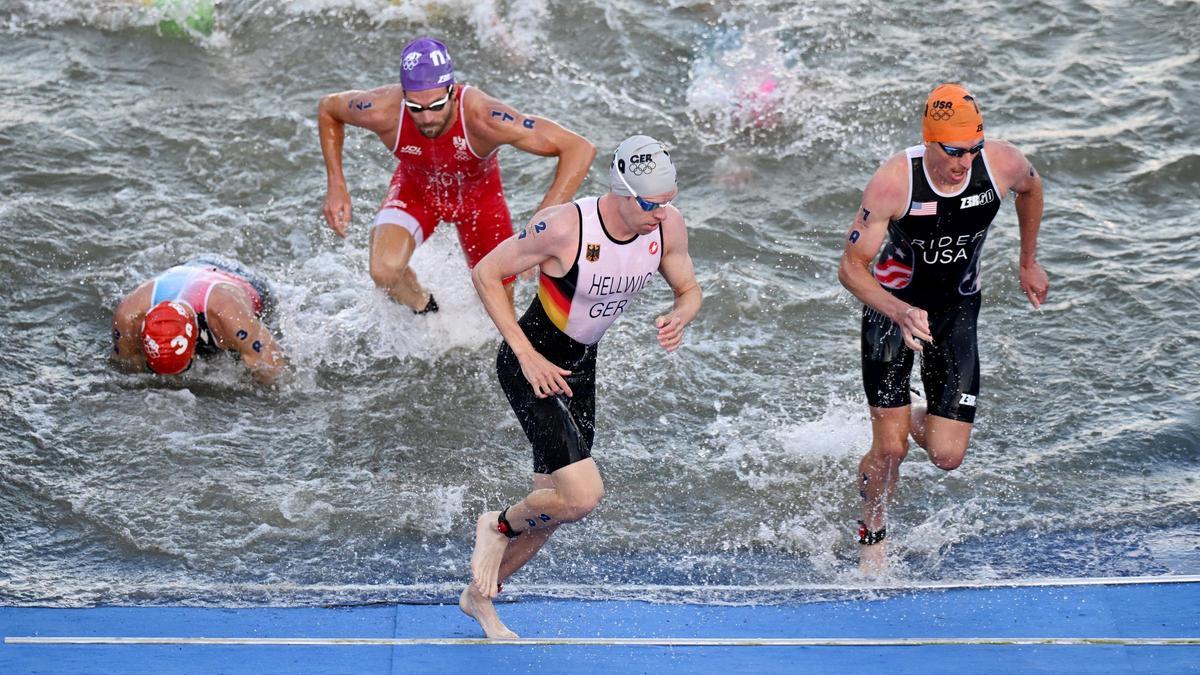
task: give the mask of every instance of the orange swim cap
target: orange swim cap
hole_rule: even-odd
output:
[[[960,143],[974,141],[983,135],[984,130],[982,116],[973,96],[959,84],[946,83],[938,86],[930,93],[925,106],[923,118],[923,139],[928,142],[939,142]]]

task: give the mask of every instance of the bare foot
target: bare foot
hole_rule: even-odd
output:
[[[481,594],[474,584],[470,584],[460,593],[459,606],[464,613],[477,621],[488,639],[517,639],[519,636],[504,625],[499,618],[492,601]]]
[[[499,594],[498,573],[508,542],[508,537],[497,530],[496,524],[500,511],[492,511],[482,514],[477,522],[475,546],[471,559],[473,579],[479,593],[485,598],[494,598]]]
[[[886,542],[879,542],[872,545],[860,545],[859,549],[860,553],[859,570],[864,575],[875,577],[887,575],[889,565],[887,557]]]

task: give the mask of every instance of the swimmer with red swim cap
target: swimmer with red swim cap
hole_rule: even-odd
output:
[[[437,310],[437,304],[408,266],[415,249],[431,236],[440,222],[455,223],[469,269],[514,232],[501,180],[497,154],[500,147],[508,144],[526,152],[558,160],[554,178],[537,210],[569,201],[585,178],[596,152],[592,143],[547,118],[527,115],[471,86],[458,82],[447,46],[427,36],[412,41],[402,51],[398,83],[364,91],[348,91],[323,97],[318,108],[319,137],[327,171],[327,191],[323,212],[330,227],[343,238],[351,222],[351,201],[342,168],[342,153],[346,124],[364,128],[374,133],[399,161],[386,196],[374,219],[370,236],[370,274],[377,286],[418,314]],[[510,301],[512,278],[505,284]]]
[[[159,375],[176,375],[188,370],[195,354],[208,355],[224,350],[237,352],[254,377],[264,383],[275,382],[285,367],[284,354],[261,318],[270,307],[271,297],[267,284],[232,262],[209,256],[186,261],[143,283],[118,305],[113,318],[113,360],[127,371],[148,370]]]
[[[872,445],[860,463],[857,482],[863,509],[857,532],[861,571],[873,573],[886,569],[886,509],[912,438],[939,468],[948,471],[959,467],[967,450],[980,397],[980,368],[976,327],[981,297],[981,256],[988,231],[1005,198],[1013,194],[1020,236],[1019,284],[1034,309],[1046,301],[1049,279],[1037,259],[1037,239],[1043,212],[1043,182],[1031,163],[1014,145],[985,136],[983,118],[976,99],[961,85],[950,83],[937,86],[928,97],[922,112],[923,142],[894,155],[879,168],[866,187],[859,210],[849,230],[839,269],[839,281],[864,304],[861,326],[861,367],[872,427]],[[921,352],[921,375],[926,400],[913,407],[908,385],[915,352]]]

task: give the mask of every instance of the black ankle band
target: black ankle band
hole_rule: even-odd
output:
[[[857,522],[859,526],[858,534],[859,538],[859,543],[865,545],[874,545],[884,540],[886,536],[886,527],[873,532],[868,529],[864,521],[860,520]]]
[[[520,535],[521,533],[514,530],[511,526],[506,516],[507,508],[500,512],[497,522],[497,530],[509,538],[514,538]]]
[[[412,310],[414,314],[418,315],[430,313],[435,313],[439,311],[439,308],[433,295],[430,293],[429,299],[425,307],[420,310]]]

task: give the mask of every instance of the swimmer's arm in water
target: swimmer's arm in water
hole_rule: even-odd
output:
[[[502,145],[511,145],[523,151],[540,156],[558,158],[554,179],[538,207],[538,211],[571,200],[586,177],[596,153],[595,145],[583,137],[546,118],[525,115],[508,105],[472,87],[467,93],[464,108],[470,133],[479,153],[485,155]]]
[[[375,132],[386,145],[394,142],[403,94],[398,84],[365,91],[355,90],[329,95],[321,99],[318,106],[318,133],[327,174],[327,192],[323,213],[330,227],[343,238],[351,221],[351,201],[344,177],[342,155],[346,123]]]
[[[871,274],[870,265],[882,246],[887,234],[888,223],[903,216],[907,212],[908,182],[908,162],[904,153],[899,153],[885,162],[871,179],[863,193],[863,199],[848,232],[838,271],[839,281],[862,302],[885,315],[900,327],[905,343],[917,352],[924,349],[917,339],[933,342],[926,311],[908,304],[888,292]]]
[[[1015,146],[1003,141],[989,141],[986,147],[989,162],[998,175],[1002,195],[1005,190],[1010,189],[1016,194],[1015,203],[1019,227],[1020,243],[1019,274],[1020,285],[1034,309],[1039,309],[1047,298],[1049,286],[1048,276],[1037,259],[1037,239],[1043,214],[1044,200],[1041,177],[1031,163]]]
[[[660,263],[659,271],[673,290],[675,298],[671,311],[655,318],[655,325],[658,330],[657,338],[660,345],[669,352],[673,352],[681,345],[686,327],[698,313],[702,304],[702,291],[695,276],[693,263],[688,250],[688,236],[682,216],[674,206],[668,206],[671,212],[660,227],[663,241],[663,253]]]
[[[520,362],[523,374],[539,398],[561,393],[572,396],[572,392],[564,378],[572,373],[552,363],[536,350],[518,323],[515,311],[504,290],[502,279],[539,264],[548,275],[563,276],[573,262],[579,243],[579,215],[574,205],[564,204],[541,211],[516,235],[508,238],[489,253],[472,269],[472,280],[484,306],[497,328]]]
[[[262,384],[273,384],[285,371],[286,359],[282,350],[267,327],[253,312],[244,299],[219,284],[210,294],[207,314],[210,328],[220,347],[239,353],[245,366],[250,370],[253,377]]]
[[[111,354],[111,360],[116,367],[123,372],[148,372],[148,366],[141,346],[140,333],[141,324],[149,305],[152,284],[145,283],[120,303],[114,312],[112,327],[113,347]]]
[[[283,351],[274,338],[270,331],[260,320],[252,318],[247,338],[238,346],[243,362],[256,380],[263,384],[274,384],[285,373],[286,361]]]

